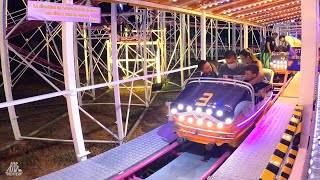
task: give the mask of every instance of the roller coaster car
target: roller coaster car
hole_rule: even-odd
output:
[[[240,144],[248,134],[258,119],[258,117],[270,101],[273,93],[271,89],[268,89],[264,98],[259,98],[255,95],[253,87],[248,83],[241,81],[229,79],[213,78],[191,78],[186,80],[184,89],[170,105],[170,109],[173,119],[175,132],[177,133],[179,137],[185,137],[187,140],[203,144],[213,144],[220,146],[223,144],[228,144],[233,147],[238,147]]]

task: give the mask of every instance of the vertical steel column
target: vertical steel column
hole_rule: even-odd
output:
[[[280,24],[276,24],[275,27],[275,31],[278,35],[278,37],[281,35],[280,32],[280,26],[279,28]],[[279,45],[279,38],[277,38],[275,40],[276,45]]]
[[[80,88],[81,87],[80,74],[79,72],[80,68],[78,56],[78,52],[77,35],[77,25],[78,24],[74,23],[74,51],[75,67],[75,72],[76,82],[77,88]],[[82,106],[83,102],[82,104],[82,97],[81,93],[83,92],[79,92],[77,93],[78,95],[78,100],[79,106]]]
[[[126,69],[127,71],[125,73],[128,78],[129,76],[129,60],[128,62],[129,58],[129,55],[128,50],[129,52],[128,45],[129,44],[125,44],[125,53],[126,63],[125,61],[126,65]]]
[[[262,34],[262,29],[260,26],[258,29],[259,39],[258,44],[259,42],[259,46],[260,56],[262,52],[261,51],[261,46],[262,42],[261,44],[262,40],[262,37],[263,39]]]
[[[295,177],[292,179],[306,179],[308,171],[311,149],[312,143],[309,144],[309,141],[313,139],[310,138],[311,128],[309,127],[314,127],[313,108],[315,97],[314,98],[315,93],[314,91],[316,86],[317,74],[319,55],[319,0],[315,0],[313,1],[301,1],[301,12],[302,22],[301,26],[302,32],[301,37],[302,35],[301,59],[300,70],[301,73],[299,85],[299,105],[302,105],[304,107],[303,114],[303,119],[299,151],[290,177]]]
[[[145,9],[142,11],[144,12],[143,15],[142,27],[143,33],[143,60],[144,58],[143,66],[144,76],[146,76],[148,74],[147,69],[147,37],[147,10]],[[149,107],[149,100],[148,85],[148,81],[146,78],[144,82],[145,90],[145,99],[146,107]]]
[[[163,12],[162,21],[163,27],[162,31],[163,29],[163,37],[162,35],[163,39],[162,38],[163,46],[163,53],[161,53],[165,56],[163,56],[163,60],[164,70],[166,70],[167,66],[167,45],[166,30],[166,12]]]
[[[254,28],[255,27],[251,26],[251,44],[253,47],[254,43]]]
[[[218,42],[219,40],[218,36],[219,36],[218,28],[219,30],[218,24],[218,20],[215,20],[215,60],[218,61],[218,57],[219,49],[218,44],[219,46]]]
[[[180,54],[180,68],[181,87],[183,87],[184,79],[184,70],[183,72],[185,58],[184,54],[185,48],[185,14],[180,14],[180,52],[179,50]]]
[[[113,68],[112,66],[113,72],[112,70],[113,77],[113,81],[119,81],[118,64],[117,42],[117,6],[114,2],[111,5],[111,40],[112,62]],[[119,84],[115,84],[114,87],[115,110],[116,112],[116,119],[118,131],[118,139],[120,140],[120,144],[122,143],[124,136],[123,129],[122,114],[121,110],[120,91]]]
[[[240,34],[239,32],[240,36],[240,52],[243,48],[243,26],[241,23],[239,29],[240,27]]]
[[[195,59],[198,59],[198,50],[197,52],[198,48],[197,47],[198,43],[198,39],[197,26],[197,16],[194,16],[195,22],[194,29],[195,27],[194,37],[195,35],[194,39],[195,37]]]
[[[89,57],[89,61],[90,75],[90,85],[94,85],[95,84],[94,79],[94,70],[93,59],[93,55],[92,51],[93,51],[91,35],[91,23],[89,23],[87,27],[88,36],[87,36],[89,41],[88,42]],[[90,90],[92,91],[93,100],[95,100],[96,96],[95,95],[95,89]]]
[[[49,37],[50,39],[49,34],[49,28],[50,28],[47,22],[46,25],[46,45],[47,59],[48,64],[52,63],[50,61],[50,48]],[[49,65],[48,67],[48,73],[50,76],[50,71],[51,67]]]
[[[87,29],[87,23],[83,23],[83,31],[84,47],[84,58],[85,64],[84,62],[85,67],[86,79],[86,83],[84,84],[89,85],[90,85],[90,73],[88,59],[88,44]]]
[[[191,66],[191,50],[190,37],[190,33],[191,35],[190,30],[190,15],[187,15],[187,42],[188,50],[187,48],[188,58],[188,66]],[[188,69],[188,75],[192,74],[191,73],[191,69]]]
[[[166,40],[164,32],[164,26],[165,28],[163,21],[164,21],[164,17],[162,12],[159,11],[160,15],[159,15],[160,17],[159,22],[160,38],[159,46],[161,46],[161,56],[160,60],[161,64],[161,72],[164,72],[165,70],[165,64],[164,60],[166,55],[164,54],[165,50],[164,48],[167,48],[164,45],[164,43]]]
[[[157,40],[156,53],[156,58],[155,56],[156,60],[156,72],[157,74],[161,72],[160,65],[161,67],[160,60],[160,45],[161,47],[159,40]],[[156,81],[157,83],[161,83],[161,76],[159,75],[157,75]]]
[[[211,59],[212,61],[214,57],[213,46],[213,21],[214,20],[210,19],[210,34],[211,32],[210,41],[210,47]]]
[[[63,69],[64,73],[65,89],[72,91],[76,88],[75,67],[74,62],[75,62],[74,55],[74,26],[74,22],[62,22],[62,39],[63,61]],[[83,161],[87,159],[89,152],[85,150],[82,131],[79,111],[78,106],[77,92],[73,92],[70,94],[66,95],[66,99],[67,103],[70,125],[74,146],[77,156],[78,161]],[[73,0],[63,0],[62,3],[73,4]]]
[[[177,13],[173,13],[174,19],[173,17],[174,21],[174,46],[172,47],[175,47],[177,43],[177,21],[176,23],[177,19]],[[174,59],[176,63],[177,60],[177,52],[172,52],[174,53],[174,57],[176,57]]]
[[[244,42],[243,46],[245,46],[242,48],[248,48],[248,40],[249,42],[248,35],[248,24],[245,23],[243,26],[244,26]],[[240,52],[242,50],[241,48]]]
[[[110,40],[107,40],[106,52],[107,54],[107,60],[108,76],[108,82],[111,82],[112,80],[112,66],[111,68],[112,64],[111,51],[110,52],[111,48],[111,44]]]
[[[0,2],[0,9],[1,7],[2,11],[0,14],[0,22],[1,20],[0,27],[0,42],[1,62],[2,74],[6,101],[13,101],[12,92],[12,82],[10,68],[9,58],[8,49],[6,45],[8,41],[9,40],[5,39],[6,34],[7,20],[7,0],[4,0]],[[18,123],[17,120],[18,117],[16,116],[15,107],[11,105],[8,109],[9,116],[15,140],[19,140],[21,136]]]
[[[236,32],[236,25],[234,22],[232,25],[232,49],[235,53],[236,51],[237,46],[236,48],[237,45]]]
[[[228,22],[228,50],[232,49],[231,48],[231,31],[230,28],[231,30],[230,22]]]
[[[201,42],[200,40],[201,46],[201,60],[206,60],[206,14],[204,11],[201,16],[200,22],[201,28],[200,26],[201,36]]]
[[[262,30],[262,38],[265,39],[267,35],[267,27],[264,26]]]
[[[86,23],[87,40],[88,46],[87,46],[89,53],[89,62],[90,78],[90,83],[88,84],[92,85],[96,84],[94,82],[94,73],[93,56],[92,52],[93,50],[92,44],[91,31],[91,23]],[[93,100],[95,100],[95,89],[90,90],[92,91]],[[90,0],[87,0],[86,3],[87,6],[91,6],[91,4]]]
[[[161,57],[160,52],[164,52],[162,50],[162,27],[161,29],[162,23],[160,23],[161,19],[161,14],[162,14],[158,9],[157,11],[157,24],[158,36],[156,50],[156,72],[159,73],[161,72],[161,60],[160,62]],[[157,76],[157,83],[161,83],[161,76]]]

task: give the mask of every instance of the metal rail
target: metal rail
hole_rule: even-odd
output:
[[[174,149],[179,146],[179,143],[177,142],[175,142],[173,143],[164,149],[153,156],[152,156],[129,169],[112,179],[115,180],[121,180],[127,177],[128,177],[136,172],[141,169],[145,167],[156,160]]]

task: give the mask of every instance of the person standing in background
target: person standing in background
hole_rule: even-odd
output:
[[[269,64],[271,57],[272,56],[274,51],[275,51],[276,44],[275,43],[275,39],[276,39],[278,35],[279,34],[275,32],[270,36],[266,37],[266,41],[265,48],[263,55],[263,63],[264,67],[269,69]]]
[[[276,48],[276,51],[279,52],[287,52],[289,51],[288,47],[288,43],[285,41],[285,37],[284,35],[280,35],[279,38],[279,44]]]

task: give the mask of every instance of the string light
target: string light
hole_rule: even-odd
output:
[[[209,8],[207,7],[218,6],[220,4],[225,4],[233,1],[231,0],[219,0],[221,1],[217,1],[213,3],[208,4],[204,4],[202,8],[205,9]]]
[[[302,12],[298,11],[300,12],[295,12],[281,15],[273,17],[260,20],[256,21],[259,22],[264,22],[270,20],[277,19],[283,17],[285,17],[296,14],[300,14]]]
[[[278,9],[283,7],[291,5],[298,4],[300,3],[300,0],[296,1],[280,5],[272,7],[262,10],[255,11],[245,14],[235,16],[238,18],[243,18],[243,17],[255,14],[261,13],[267,11]]]
[[[274,16],[272,15],[282,14],[286,12],[291,12],[296,10],[300,10],[300,7],[294,7],[296,8],[285,9],[287,10],[278,11],[273,13],[269,13],[264,15],[259,16],[250,18],[248,20],[250,21],[260,19],[265,17]]]
[[[293,16],[285,18],[284,18],[274,21],[270,21],[262,23],[263,24],[272,24],[285,21],[295,20],[299,20],[301,16],[299,15],[295,15],[297,16]]]
[[[253,7],[251,6],[263,5],[269,2],[272,2],[272,0],[263,0],[265,1],[253,4],[246,5],[235,8],[233,9],[225,10],[221,13],[224,14],[234,12],[242,10],[249,8]]]

